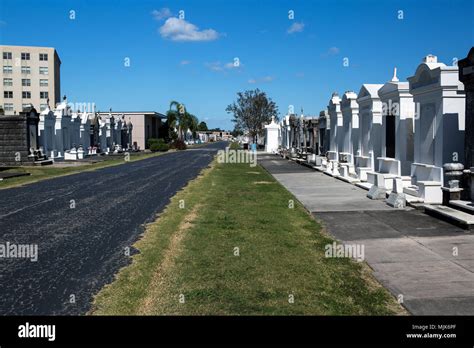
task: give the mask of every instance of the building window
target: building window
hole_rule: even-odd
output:
[[[21,53],[21,60],[30,60],[30,53]]]
[[[31,97],[31,92],[29,91],[22,91],[22,98],[26,99],[30,99]]]
[[[40,111],[41,111],[45,110],[48,106],[48,104],[40,104]]]
[[[3,86],[13,86],[13,82],[12,78],[4,78],[3,81]]]
[[[11,74],[12,72],[12,66],[3,66],[3,73],[7,74]]]
[[[48,97],[48,92],[42,91],[40,93],[40,99],[47,99]]]
[[[26,103],[22,104],[22,110],[26,110],[24,109],[31,107],[31,104],[29,103]]]
[[[48,85],[48,79],[40,79],[40,87],[47,87]]]
[[[4,98],[13,98],[13,91],[4,91]]]
[[[48,75],[48,67],[39,67],[39,74],[44,75]]]
[[[22,66],[21,69],[21,73],[24,74],[29,74],[31,73],[31,69],[30,66]]]
[[[39,56],[39,60],[42,61],[48,61],[48,54],[44,53],[40,53]]]
[[[3,52],[3,59],[12,59],[12,53],[10,52]]]
[[[29,79],[22,79],[22,86],[31,86],[31,80]]]
[[[4,111],[13,111],[13,103],[5,103],[4,106]]]

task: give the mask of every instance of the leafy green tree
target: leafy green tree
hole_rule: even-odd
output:
[[[198,131],[208,131],[208,127],[206,123],[206,122],[203,121],[199,123],[198,127]]]
[[[257,89],[237,93],[237,100],[226,107],[226,113],[233,113],[233,119],[236,129],[247,131],[255,143],[258,135],[263,133],[263,125],[269,123],[273,115],[278,120],[278,108],[273,100],[267,97],[266,93]]]

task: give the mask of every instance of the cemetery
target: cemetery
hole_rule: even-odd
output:
[[[274,121],[267,128],[267,143],[278,142],[278,154],[366,190],[368,199],[384,200],[390,206],[396,208],[414,207],[467,228],[474,226],[474,48],[467,57],[452,65],[446,65],[430,54],[423,58],[407,81],[400,81],[395,67],[392,79],[382,84],[363,84],[358,92],[346,91],[341,98],[337,92],[332,93],[326,110],[322,110],[318,118],[299,116],[290,112],[279,123],[279,132],[275,131]],[[276,152],[272,146],[269,152]]]
[[[17,115],[0,115],[0,166],[7,167],[13,167],[25,165],[44,165],[59,161],[74,161],[83,160],[87,157],[114,154],[134,150],[132,131],[134,126],[130,120],[126,120],[125,115],[99,114],[94,112],[78,111],[73,111],[65,98],[53,110],[48,106],[39,114],[33,106]]]

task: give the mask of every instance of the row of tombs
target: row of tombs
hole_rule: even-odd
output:
[[[120,117],[92,112],[73,112],[65,97],[52,111],[49,107],[38,113],[32,105],[18,115],[1,115],[0,120],[0,162],[2,166],[13,166],[33,164],[47,164],[59,160],[80,160],[86,157],[101,154],[110,154],[133,150],[137,143],[133,143],[132,134],[133,126],[130,120],[125,120],[125,116]]]
[[[474,185],[474,47],[466,58],[451,67],[439,62],[436,56],[428,55],[417,68],[414,75],[404,82],[398,80],[395,68],[393,78],[384,84],[362,84],[358,94],[352,91],[345,92],[341,97],[336,93],[332,93],[327,110],[321,111],[319,117],[307,117],[288,114],[278,124],[274,122],[267,126],[267,137],[273,132],[276,144],[269,150],[304,163],[328,174],[368,190],[368,197],[374,199],[384,199],[393,207],[404,207],[406,203],[421,203],[432,205],[456,206],[465,212],[473,214]]]

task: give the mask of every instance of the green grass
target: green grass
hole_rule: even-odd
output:
[[[170,204],[155,222],[148,225],[144,237],[135,244],[141,252],[133,257],[133,262],[118,273],[114,282],[108,285],[96,296],[91,314],[123,315],[147,314],[158,315],[384,315],[405,313],[390,294],[374,280],[367,265],[343,258],[324,258],[324,246],[332,242],[319,225],[293,196],[260,167],[251,168],[243,164],[215,164],[173,198]],[[288,207],[289,199],[296,201],[293,210]],[[179,207],[180,199],[185,201],[185,209]],[[235,247],[239,248],[240,256],[234,256]],[[184,295],[184,303],[180,302],[180,295]],[[290,295],[294,297],[294,303],[289,302]]]
[[[30,173],[30,176],[24,176],[11,178],[0,181],[0,189],[10,188],[43,180],[61,176],[73,174],[85,171],[90,171],[111,166],[123,164],[161,155],[164,153],[158,152],[156,153],[145,153],[131,154],[129,160],[130,161],[125,161],[125,155],[121,157],[111,157],[106,159],[106,160],[90,164],[79,165],[66,167],[46,166],[30,166],[11,168],[2,172],[13,172]]]

